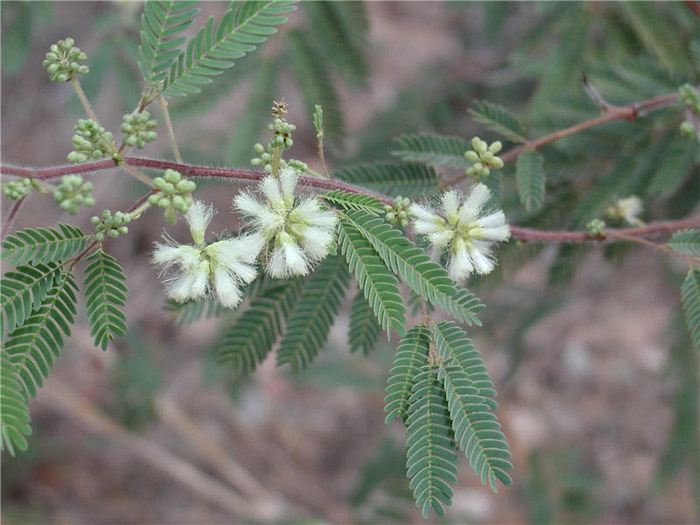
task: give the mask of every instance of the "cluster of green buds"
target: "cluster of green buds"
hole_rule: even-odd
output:
[[[2,184],[2,190],[5,197],[12,200],[18,200],[24,197],[32,188],[32,181],[28,178],[22,178],[15,180]]]
[[[97,240],[101,242],[104,240],[105,234],[111,238],[115,238],[122,234],[126,234],[129,230],[125,225],[132,221],[131,215],[118,211],[113,216],[110,210],[104,210],[101,219],[97,216],[93,216],[91,219],[92,224],[96,225],[96,232],[95,236]]]
[[[594,219],[586,224],[586,228],[591,236],[598,237],[604,237],[604,229],[606,228],[606,224],[603,220],[599,219]]]
[[[67,156],[67,161],[76,163],[85,162],[90,159],[97,159],[105,157],[111,153],[109,150],[114,149],[112,144],[113,138],[112,133],[107,131],[97,123],[90,119],[79,119],[75,129],[76,134],[73,136],[72,141],[74,148]]]
[[[48,71],[51,82],[65,82],[71,80],[75,74],[85,74],[89,72],[88,66],[80,63],[87,60],[87,55],[78,48],[74,46],[74,41],[71,37],[64,40],[60,40],[55,44],[51,45],[50,52],[46,54],[46,58],[43,62],[43,67]]]
[[[680,124],[680,132],[682,136],[689,138],[696,137],[700,142],[700,93],[693,85],[686,83],[679,87],[678,94],[678,101],[686,107],[686,119]]]
[[[486,177],[490,174],[490,169],[498,169],[502,168],[504,164],[502,159],[496,155],[502,148],[502,143],[499,141],[494,142],[490,145],[478,137],[474,137],[471,142],[473,149],[465,152],[465,158],[473,163],[465,172],[467,176]]]
[[[149,196],[148,203],[154,206],[164,209],[166,221],[170,224],[174,224],[177,220],[177,212],[182,213],[186,213],[193,201],[190,195],[196,188],[196,184],[190,180],[184,179],[179,172],[171,169],[167,169],[162,177],[155,177],[154,182],[155,188],[160,191]]]
[[[397,196],[394,200],[392,206],[384,205],[385,216],[385,220],[391,224],[404,227],[408,226],[411,215],[409,209],[408,209],[411,204],[411,200],[408,198]]]
[[[83,178],[78,175],[66,175],[61,178],[61,182],[54,194],[54,200],[62,210],[67,211],[73,215],[77,213],[79,206],[83,205],[89,207],[94,206],[95,200],[92,194],[93,184],[90,182],[83,182]]]
[[[286,104],[283,100],[282,102],[275,102],[272,109],[273,122],[268,125],[268,129],[272,132],[272,136],[266,148],[260,143],[255,144],[253,150],[261,156],[251,159],[252,166],[263,166],[264,171],[268,173],[272,172],[275,155],[278,155],[279,169],[286,166],[306,172],[307,165],[300,161],[295,161],[285,162],[282,158],[282,152],[291,148],[293,144],[292,133],[296,128],[296,126],[286,121]]]
[[[149,111],[143,111],[124,115],[122,124],[120,129],[124,136],[124,143],[131,147],[135,146],[140,149],[144,147],[146,143],[155,141],[157,137],[157,132],[153,131],[157,126],[156,120],[151,120]]]

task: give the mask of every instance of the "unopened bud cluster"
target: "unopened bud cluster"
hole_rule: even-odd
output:
[[[48,71],[51,82],[65,82],[70,80],[77,74],[85,74],[89,72],[88,66],[80,63],[87,60],[87,55],[78,48],[74,46],[74,41],[71,37],[64,40],[60,40],[55,44],[51,45],[50,52],[46,54],[46,58],[43,62],[43,67]]]
[[[124,115],[122,124],[120,129],[124,136],[124,143],[131,147],[135,146],[140,149],[144,147],[146,143],[155,141],[158,135],[154,130],[157,126],[156,120],[151,120],[149,111],[142,111]]]
[[[686,113],[687,119],[682,122],[680,126],[680,132],[682,136],[689,138],[696,137],[700,142],[700,93],[693,85],[686,83],[679,87],[678,94],[678,101],[686,107]]]
[[[61,182],[54,194],[54,200],[62,210],[67,211],[72,214],[76,214],[80,205],[82,205],[90,207],[95,205],[95,200],[92,195],[93,184],[90,182],[83,182],[83,178],[78,175],[67,175],[62,177]]]
[[[196,184],[190,180],[184,179],[178,171],[170,169],[166,169],[163,177],[155,177],[153,186],[161,192],[152,194],[148,199],[149,204],[156,206],[165,210],[166,221],[171,224],[175,223],[177,219],[176,212],[182,213],[186,213],[193,201],[191,196],[188,195],[196,189]]]
[[[594,219],[586,224],[586,228],[591,236],[600,237],[604,237],[604,230],[607,224],[603,220],[599,219]]]
[[[67,161],[76,163],[85,162],[90,159],[97,159],[105,157],[110,153],[108,150],[111,145],[113,138],[112,133],[107,131],[97,123],[90,119],[80,119],[75,127],[75,134],[72,139],[74,150],[67,155]]]
[[[28,178],[23,178],[21,179],[15,180],[2,184],[2,191],[6,198],[13,200],[18,200],[24,197],[32,188],[32,181]]]
[[[104,210],[102,214],[102,220],[97,216],[93,216],[91,219],[92,224],[96,225],[96,232],[95,237],[100,242],[104,240],[105,234],[111,238],[115,238],[122,234],[126,234],[129,230],[125,225],[132,221],[131,215],[118,211],[113,216],[110,210]]]
[[[393,206],[386,205],[384,206],[385,216],[385,220],[391,224],[406,227],[408,226],[411,214],[408,208],[411,204],[410,199],[399,196],[394,199]]]
[[[307,165],[300,161],[293,161],[285,162],[282,158],[282,152],[291,148],[293,144],[292,133],[296,128],[296,126],[286,121],[284,117],[286,104],[283,102],[276,102],[272,108],[273,122],[267,126],[273,134],[266,148],[260,143],[254,144],[254,151],[261,156],[251,159],[252,166],[263,166],[264,171],[268,173],[272,173],[273,167],[273,161],[276,150],[279,157],[279,168],[288,167],[301,171],[307,171]]]
[[[475,163],[467,169],[465,173],[469,176],[477,176],[485,177],[489,176],[491,169],[500,169],[504,165],[503,160],[496,155],[502,148],[502,144],[499,140],[490,145],[478,137],[474,137],[471,142],[473,149],[466,152],[464,156],[468,160]]]

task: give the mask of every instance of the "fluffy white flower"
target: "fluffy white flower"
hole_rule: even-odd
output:
[[[417,204],[413,204],[409,209],[413,222],[413,228],[416,234],[423,235],[431,245],[435,256],[446,250],[448,257],[446,266],[448,273],[453,280],[458,281],[465,279],[474,272],[481,274],[491,273],[495,266],[495,260],[492,254],[492,243],[507,240],[511,235],[504,213],[500,210],[483,215],[484,208],[490,197],[490,191],[484,184],[475,184],[465,199],[455,190],[449,190],[442,195],[441,201],[442,207],[441,214]]]
[[[204,244],[206,229],[214,213],[213,207],[207,206],[200,202],[194,202],[186,215],[194,245],[181,245],[170,239],[166,239],[166,243],[157,243],[152,256],[153,263],[161,269],[161,275],[170,274],[165,281],[167,296],[178,302],[201,299],[208,294],[215,295],[224,307],[236,307],[243,298],[242,288],[257,277],[255,262],[266,241],[260,235],[251,235],[218,241],[208,245]]]
[[[254,232],[251,236],[259,240],[264,245],[271,244],[266,270],[269,275],[276,278],[287,278],[297,275],[307,275],[315,263],[326,257],[333,239],[337,220],[335,213],[323,209],[317,198],[295,198],[295,189],[299,176],[296,170],[289,168],[282,168],[278,177],[270,175],[261,180],[258,188],[265,198],[265,202],[260,201],[250,194],[241,194],[234,199],[234,205],[247,219]]]

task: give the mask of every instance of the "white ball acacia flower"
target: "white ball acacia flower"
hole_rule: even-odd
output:
[[[165,280],[167,296],[178,302],[201,299],[210,294],[215,295],[223,306],[232,308],[238,305],[243,297],[242,288],[256,278],[255,261],[263,246],[262,238],[252,236],[246,236],[218,241],[207,245],[204,241],[206,229],[214,214],[214,208],[197,201],[188,210],[186,217],[194,245],[177,244],[173,239],[166,238],[166,243],[157,243],[152,256],[153,263],[161,269],[161,275],[172,274]]]
[[[289,168],[282,168],[277,178],[271,174],[260,181],[259,188],[267,200],[263,203],[250,193],[241,193],[234,200],[235,207],[247,217],[254,232],[250,235],[265,245],[272,242],[271,250],[265,269],[269,275],[276,278],[286,278],[298,275],[307,275],[315,263],[326,257],[333,239],[337,218],[334,213],[323,209],[318,199],[311,197],[295,198],[294,194],[299,175],[296,170]]]
[[[441,203],[444,216],[422,205],[414,204],[409,208],[412,218],[414,231],[426,238],[431,245],[435,256],[446,250],[448,256],[447,269],[451,278],[457,282],[465,279],[474,272],[481,274],[489,274],[495,266],[495,260],[492,254],[492,246],[495,242],[507,240],[511,235],[504,213],[500,210],[484,213],[483,209],[490,196],[490,190],[483,184],[475,184],[465,199],[457,190],[446,191],[442,196]]]

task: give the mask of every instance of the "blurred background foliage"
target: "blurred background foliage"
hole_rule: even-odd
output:
[[[502,105],[520,118],[528,139],[598,116],[600,110],[583,89],[581,72],[609,104],[622,105],[675,91],[680,84],[700,80],[700,21],[684,2],[405,3],[303,2],[287,24],[261,49],[238,62],[196,96],[170,101],[183,156],[188,162],[248,168],[253,143],[263,140],[272,99],[287,98],[291,121],[297,124],[294,155],[315,168],[315,133],[310,122],[314,104],[322,104],[326,115],[329,165],[339,170],[359,162],[402,163],[393,155],[399,135],[425,133],[510,142],[477,122],[466,111],[481,99]],[[525,245],[513,241],[501,249],[496,274],[469,283],[489,307],[482,316],[484,327],[474,333],[499,390],[500,416],[515,456],[515,487],[491,496],[464,472],[447,522],[589,523],[594,522],[698,522],[698,361],[676,312],[683,268],[630,246]],[[348,351],[346,314],[336,324],[327,350],[308,371],[294,377],[267,367],[244,379],[217,365],[213,351],[219,332],[239,314],[173,327],[173,318],[159,311],[160,294],[147,267],[147,253],[163,224],[156,220],[135,233],[123,256],[131,259],[130,288],[145,287],[131,299],[130,334],[104,355],[87,355],[78,332],[58,374],[122,425],[196,462],[201,461],[158,406],[158,399],[173,398],[242,464],[302,508],[299,518],[337,520],[337,514],[361,523],[417,521],[406,479],[401,433],[382,425],[381,400],[392,349],[382,337],[367,358]],[[142,83],[137,65],[141,4],[137,2],[74,3],[69,2],[2,2],[2,151],[4,162],[36,165],[63,162],[80,105],[70,97],[60,99],[41,71],[41,57],[50,43],[70,33],[90,57],[83,89],[108,124],[138,103]],[[644,221],[679,218],[697,211],[700,188],[698,143],[678,135],[682,112],[672,107],[629,121],[612,122],[543,147],[545,193],[537,208],[527,211],[520,203],[512,164],[488,180],[513,225],[576,230],[601,214],[615,199],[635,194],[644,200]],[[32,408],[36,423],[29,450],[13,461],[3,455],[3,518],[6,523],[111,522],[227,522],[231,516],[145,468],[124,450],[109,448],[109,439],[83,433],[40,398]],[[135,183],[114,185],[116,208],[138,193]],[[208,2],[198,22],[223,12],[224,4]],[[227,199],[209,182],[201,185],[225,210]],[[461,173],[448,166],[435,167],[446,180]],[[155,152],[167,156],[167,143],[158,141]],[[237,520],[264,521],[261,516],[244,515]]]

